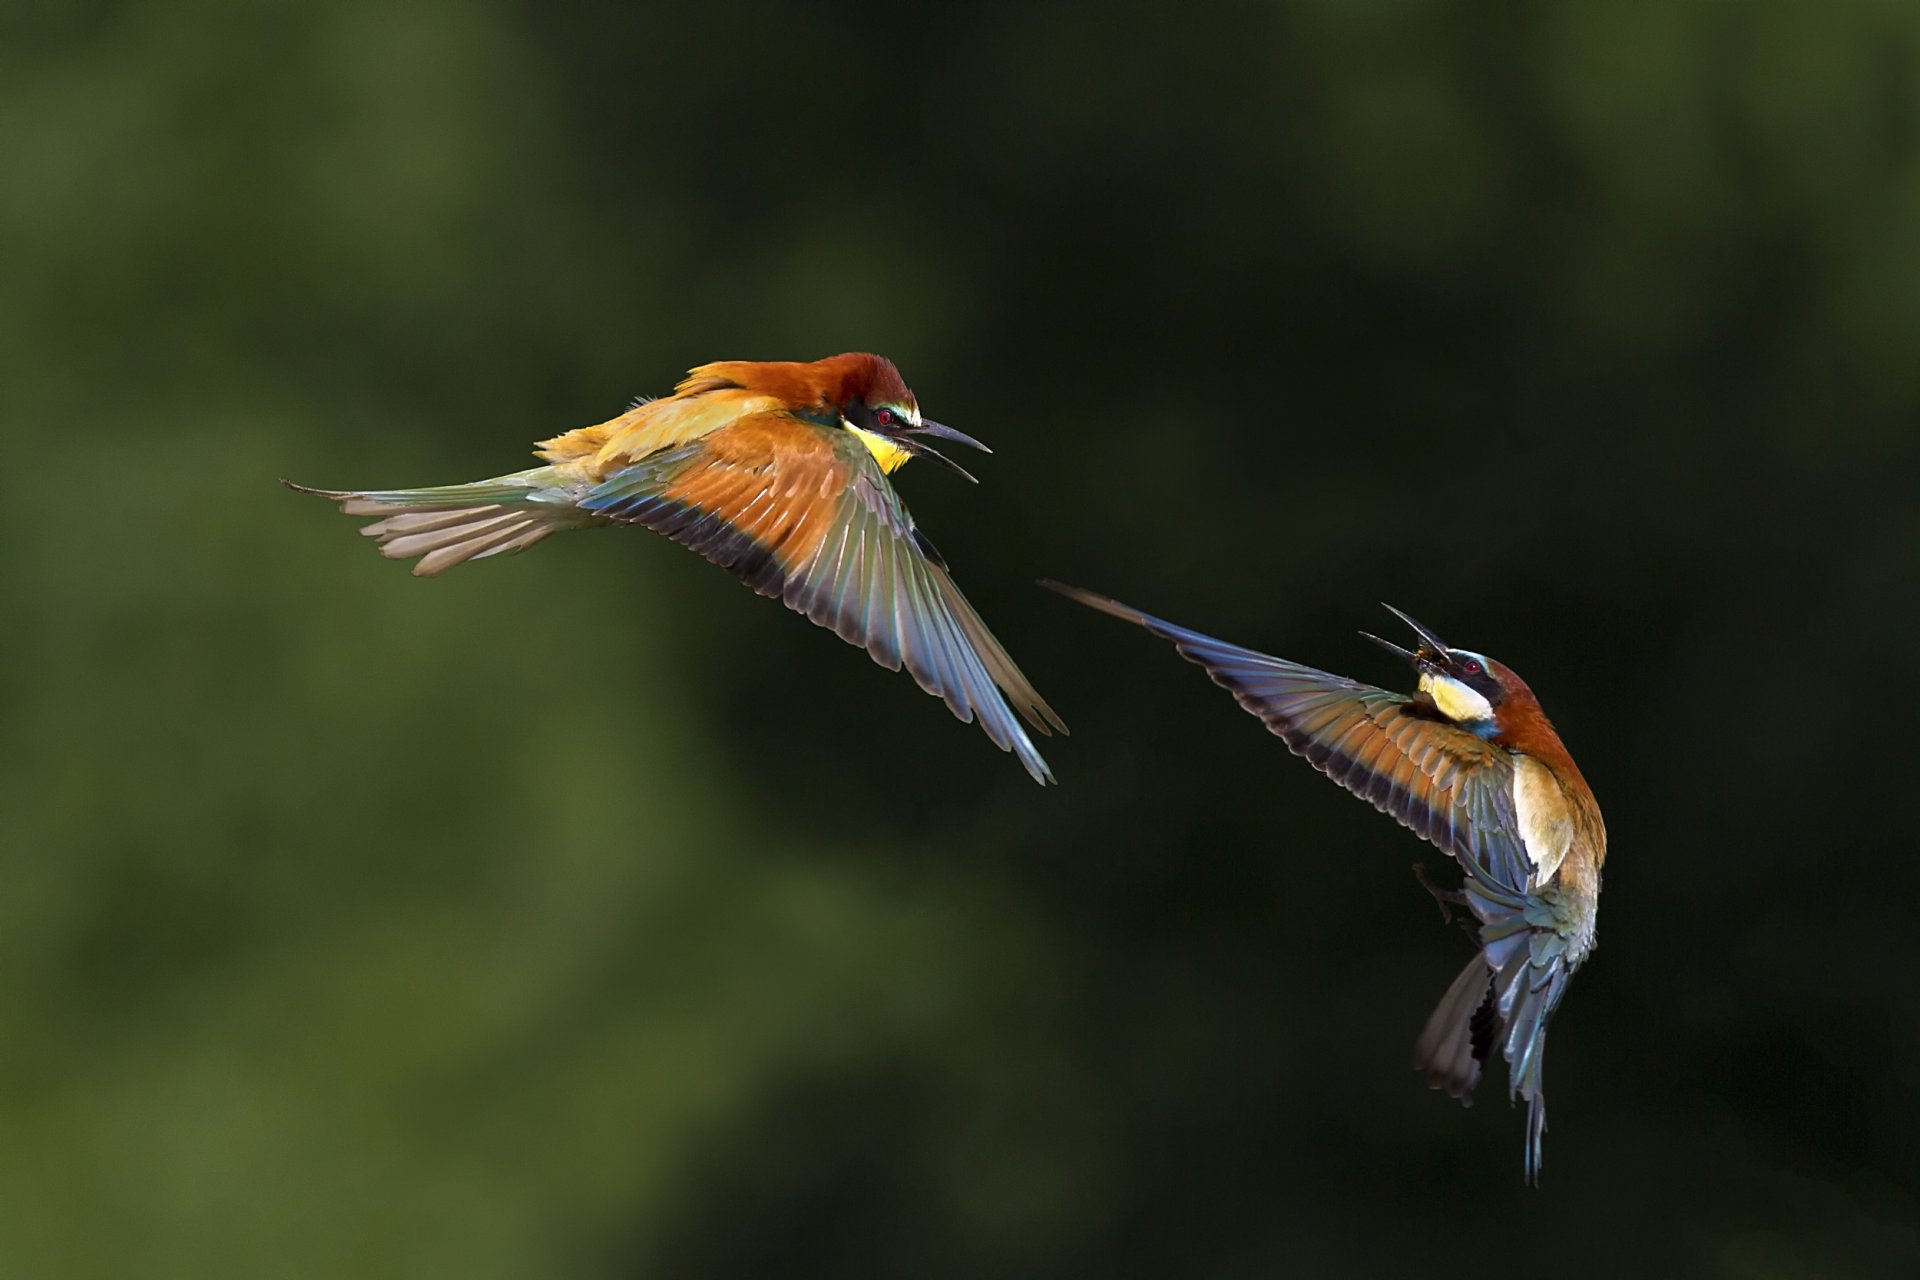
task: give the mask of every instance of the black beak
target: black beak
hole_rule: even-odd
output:
[[[989,454],[993,451],[983,443],[963,432],[935,421],[923,419],[920,426],[912,433],[918,435],[929,435],[963,445]]]
[[[1408,615],[1391,605],[1383,605],[1409,626],[1419,636],[1420,644],[1417,650],[1411,652],[1400,646],[1363,631],[1362,635],[1404,660],[1417,671],[1444,671],[1447,661],[1448,646],[1432,631]]]
[[[963,444],[986,453],[992,452],[986,445],[965,433],[937,422],[923,419],[918,426],[906,425],[887,433],[891,438],[914,455],[934,460],[970,482],[978,483],[975,476],[921,439],[928,436]]]
[[[1417,670],[1429,669],[1433,666],[1420,655],[1409,651],[1398,645],[1368,632],[1362,631],[1361,635],[1404,661]]]

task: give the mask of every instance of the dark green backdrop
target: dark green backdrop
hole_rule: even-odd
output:
[[[1912,804],[1920,395],[1920,9],[1890,4],[1330,0],[1270,5],[768,4],[65,3],[15,0],[0,17],[0,548],[0,1275],[28,1277],[1201,1276],[1856,1276],[1920,1274],[1920,871]],[[1076,732],[1047,751],[1063,786],[1046,792],[929,697],[660,538],[599,532],[423,583],[274,478],[344,486],[462,481],[522,466],[530,440],[609,416],[709,358],[814,358],[848,348],[892,355],[930,412],[992,443],[977,489],[917,467],[901,487],[984,613]],[[1390,601],[1530,678],[1601,796],[1613,839],[1599,949],[1554,1026],[1545,1187],[1521,1188],[1522,1122],[1492,1079],[1471,1112],[1425,1091],[1406,1067],[1413,1034],[1466,953],[1409,874],[1419,843],[1311,772],[1162,644],[1034,588],[1041,575],[1087,584],[1228,637],[1388,684],[1408,677],[1358,636]]]

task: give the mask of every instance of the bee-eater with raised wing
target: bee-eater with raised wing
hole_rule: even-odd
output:
[[[1574,972],[1592,952],[1607,836],[1595,798],[1531,690],[1512,670],[1485,655],[1447,646],[1425,626],[1392,609],[1419,637],[1414,651],[1368,636],[1409,663],[1418,674],[1416,694],[1405,696],[1223,642],[1085,590],[1048,583],[1061,593],[1169,639],[1307,762],[1456,859],[1464,874],[1462,891],[1433,891],[1445,914],[1449,903],[1467,906],[1476,920],[1479,951],[1448,989],[1415,1042],[1414,1067],[1434,1086],[1469,1105],[1484,1064],[1496,1049],[1508,1063],[1509,1093],[1528,1103],[1525,1179],[1538,1184],[1545,1122],[1543,1071],[1547,1026]]]
[[[557,531],[606,525],[641,525],[664,534],[857,645],[888,670],[904,666],[923,689],[942,699],[962,722],[978,719],[994,744],[1013,753],[1042,785],[1054,779],[1014,711],[1043,733],[1065,729],[954,584],[942,557],[916,525],[887,477],[912,457],[925,456],[973,479],[928,443],[935,439],[987,448],[959,430],[925,419],[893,363],[875,354],[848,353],[809,363],[729,361],[695,367],[669,397],[639,402],[616,418],[540,442],[542,466],[470,484],[415,489],[332,491],[289,486],[338,501],[346,514],[383,517],[362,529],[390,559],[419,558],[413,573],[429,577],[471,560],[522,550]]]

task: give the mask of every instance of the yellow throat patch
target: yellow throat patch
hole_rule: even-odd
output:
[[[1438,709],[1450,720],[1463,724],[1487,721],[1493,719],[1493,708],[1486,698],[1474,689],[1448,676],[1423,671],[1418,682],[1418,688],[1429,695]]]
[[[911,458],[913,454],[889,438],[846,423],[846,428],[862,441],[877,460],[883,472],[889,474]]]

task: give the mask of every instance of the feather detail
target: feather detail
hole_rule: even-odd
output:
[[[658,453],[611,474],[581,499],[583,508],[602,518],[644,525],[674,539],[866,651],[877,664],[893,671],[904,667],[923,689],[944,701],[959,720],[979,723],[993,743],[1015,754],[1038,782],[1053,779],[1020,718],[1044,734],[1065,728],[985,626],[943,566],[926,555],[911,518],[869,450],[849,432],[776,411],[750,415],[679,449]]]
[[[327,491],[285,482],[289,488],[337,501],[345,514],[385,517],[362,528],[362,534],[376,539],[383,556],[394,559],[420,558],[413,571],[416,576],[435,576],[464,562],[523,550],[554,532],[596,524],[598,519],[575,508],[565,475],[550,466],[474,484],[385,491]]]

